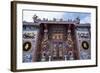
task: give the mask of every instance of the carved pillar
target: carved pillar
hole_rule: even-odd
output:
[[[66,46],[67,44],[66,50],[67,54],[65,55],[65,59],[66,57],[70,60],[74,59],[73,52],[74,47],[73,46],[73,42],[71,32],[71,27],[70,29],[71,24],[69,24],[68,29],[67,35]]]
[[[44,34],[41,46],[41,61],[46,61],[47,59],[48,57],[49,59],[48,54],[49,56],[48,48],[49,50],[48,43],[48,31],[47,26],[48,25],[44,24]]]

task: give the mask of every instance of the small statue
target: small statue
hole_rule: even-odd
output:
[[[79,15],[76,19],[76,23],[79,24],[80,24],[80,20]]]
[[[38,19],[38,17],[35,13],[32,18],[33,18],[34,23],[36,23]]]
[[[53,21],[56,21],[56,18],[53,18]]]

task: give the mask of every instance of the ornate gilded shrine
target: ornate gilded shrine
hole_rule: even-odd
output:
[[[76,27],[72,24],[73,25],[66,24],[68,25],[64,24],[41,24],[41,28],[43,29],[40,30],[41,36],[40,34],[41,38],[42,36],[40,53],[39,56],[40,54],[40,60],[43,61],[47,61],[62,60],[67,60],[74,59],[72,60],[77,59],[79,58],[77,57],[75,52],[73,52],[78,50],[75,49],[75,45],[74,41],[75,43],[74,38],[75,38],[74,34],[75,36],[74,31],[74,27]]]

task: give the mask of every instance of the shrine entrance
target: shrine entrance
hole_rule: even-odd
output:
[[[72,29],[73,29],[72,27],[74,26],[69,26],[69,23],[68,25],[66,24],[47,24],[49,25],[45,24],[47,25],[42,25],[42,28],[41,32],[42,30],[41,34],[42,38],[41,43],[40,56],[40,60],[43,61],[53,61],[68,60],[73,60],[77,58],[75,57],[77,52],[76,53],[73,51],[77,51],[75,49],[74,43],[75,43],[73,39],[74,39],[73,37],[74,33]]]
[[[51,28],[49,28],[49,33],[50,31],[49,38],[51,46],[50,48],[51,50],[52,56],[52,60],[64,60],[64,54],[65,44],[65,40],[67,36],[66,37],[67,30],[65,26],[66,25],[51,25]]]

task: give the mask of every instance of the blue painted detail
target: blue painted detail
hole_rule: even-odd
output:
[[[80,59],[82,60],[87,59],[91,59],[91,58],[90,54],[86,53],[81,51],[80,54]]]
[[[32,54],[30,53],[27,53],[23,54],[23,60],[24,64],[26,62],[32,62]]]

